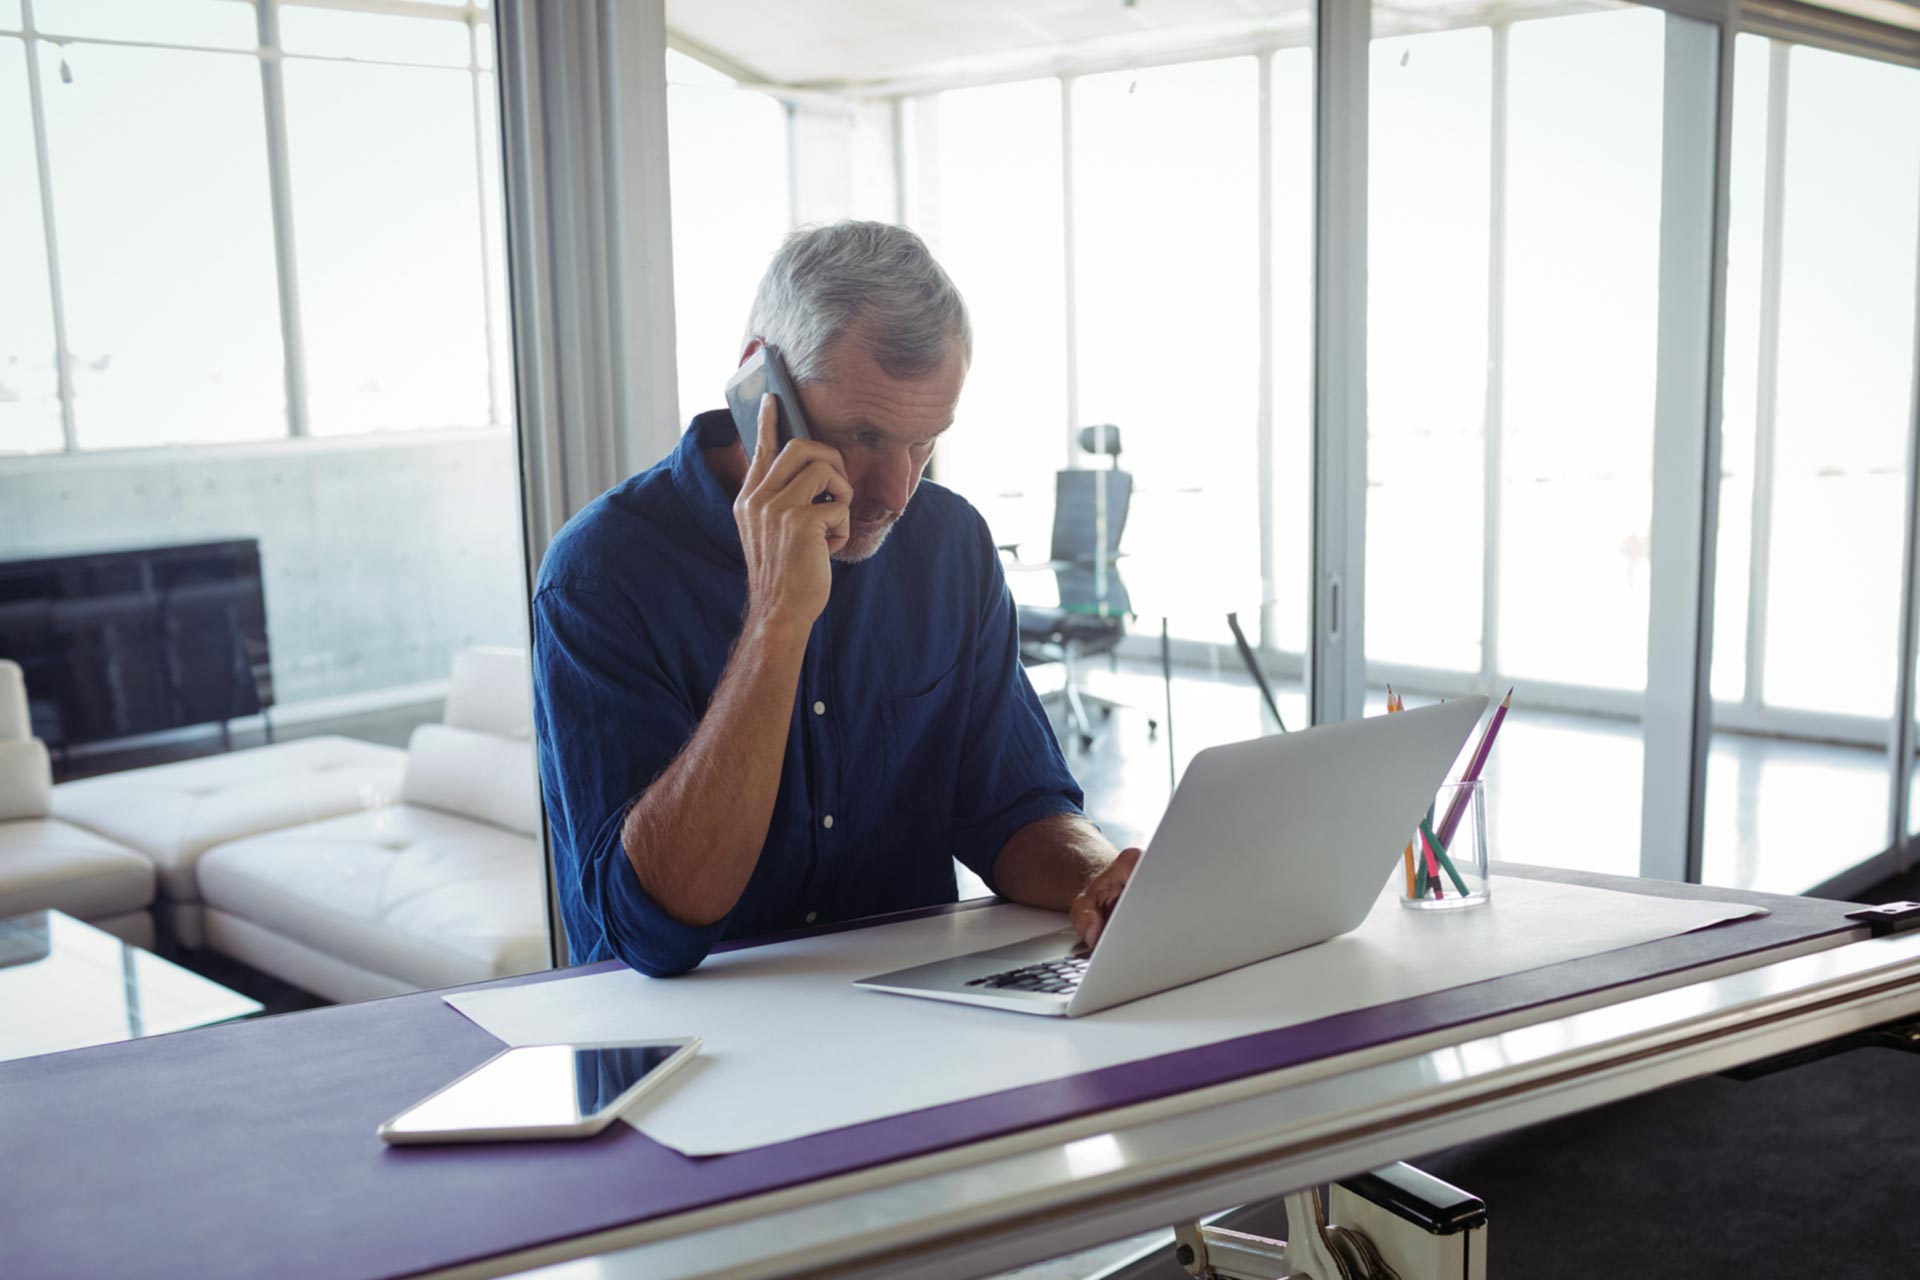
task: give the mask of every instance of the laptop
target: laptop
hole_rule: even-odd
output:
[[[1078,1017],[1328,940],[1357,927],[1371,910],[1411,835],[1488,703],[1475,696],[1423,708],[1206,749],[1195,755],[1090,956],[1070,927],[1009,945],[861,979],[857,985],[879,991],[1055,1016]]]

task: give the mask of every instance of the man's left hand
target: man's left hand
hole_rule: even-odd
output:
[[[1135,846],[1123,850],[1100,872],[1088,882],[1069,907],[1070,921],[1083,942],[1089,948],[1095,946],[1143,851]]]

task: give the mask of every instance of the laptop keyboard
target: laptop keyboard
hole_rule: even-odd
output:
[[[1069,957],[1063,959],[1032,964],[992,974],[968,981],[965,986],[1037,992],[1048,994],[1072,994],[1077,988],[1090,961],[1085,957]]]

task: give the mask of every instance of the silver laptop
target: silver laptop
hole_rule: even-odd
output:
[[[1090,957],[1069,928],[1005,946],[862,979],[857,985],[883,991],[1054,1016],[1077,1017],[1318,943],[1356,928],[1372,908],[1415,828],[1484,709],[1486,698],[1475,696],[1428,707],[1207,749],[1195,755]]]

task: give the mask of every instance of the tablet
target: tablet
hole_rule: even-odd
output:
[[[695,1056],[701,1043],[697,1037],[633,1042],[525,1046],[506,1049],[379,1126],[379,1137],[394,1144],[573,1138],[595,1134]]]

